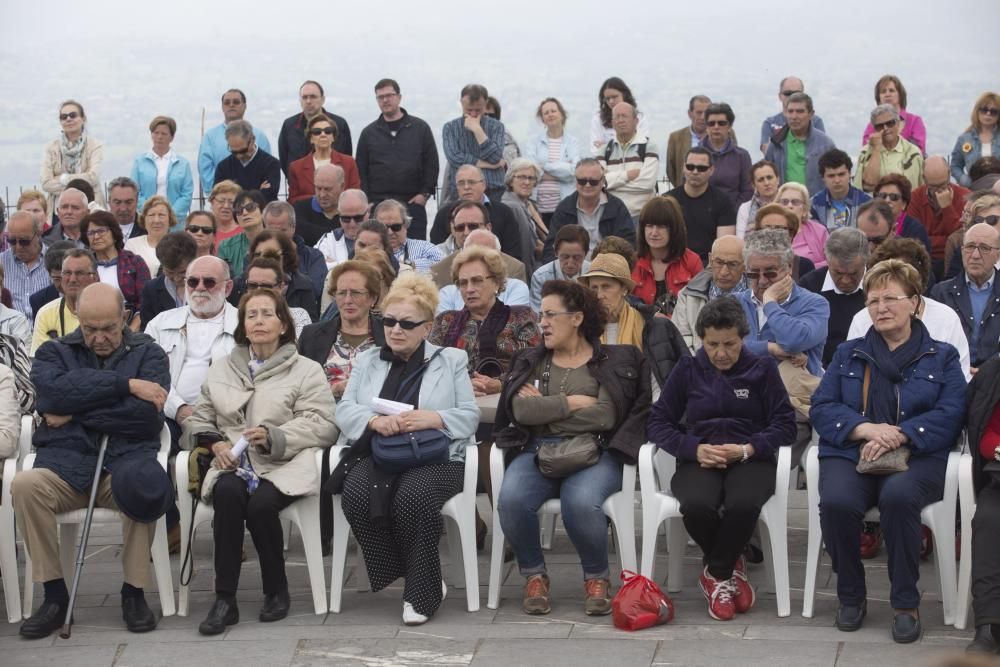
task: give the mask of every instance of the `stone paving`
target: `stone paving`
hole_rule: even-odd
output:
[[[196,630],[212,602],[211,539],[208,529],[200,532],[196,543],[190,617],[165,617],[154,632],[138,635],[125,631],[120,614],[120,534],[109,527],[97,527],[92,536],[71,639],[22,640],[16,624],[0,624],[0,666],[9,667],[27,665],[118,666],[193,665],[327,665],[373,667],[397,665],[474,666],[544,665],[548,667],[595,665],[766,665],[771,666],[940,665],[943,657],[959,653],[972,635],[943,625],[942,612],[929,562],[922,569],[924,638],[917,644],[899,647],[889,637],[888,585],[884,555],[868,563],[869,613],[863,630],[844,634],[832,627],[836,602],[828,557],[821,563],[814,619],[800,616],[806,539],[805,492],[792,492],[789,511],[792,596],[792,616],[779,620],[773,594],[760,594],[755,609],[727,624],[710,619],[696,584],[699,561],[696,547],[687,548],[684,591],[674,595],[677,616],[671,624],[629,634],[613,627],[610,617],[587,617],[582,610],[582,584],[577,556],[560,526],[548,557],[554,606],[549,616],[529,617],[520,612],[521,579],[514,570],[506,575],[499,610],[486,609],[487,555],[480,554],[481,610],[471,614],[466,611],[464,591],[449,585],[449,595],[436,616],[422,627],[402,626],[400,584],[378,593],[356,591],[356,553],[351,548],[341,614],[314,615],[300,542],[294,535],[287,561],[293,611],[285,621],[264,625],[255,620],[262,599],[258,564],[249,538],[239,600],[243,620],[218,637],[202,637]],[[661,584],[667,573],[663,547],[655,572]],[[153,611],[160,612],[154,585],[146,588]],[[754,566],[749,574],[755,584],[764,578],[763,566]],[[173,557],[175,582],[180,562]],[[36,588],[36,605],[42,592]]]

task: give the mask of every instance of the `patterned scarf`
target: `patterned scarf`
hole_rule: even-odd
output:
[[[60,146],[62,160],[63,172],[69,174],[75,174],[80,173],[81,169],[82,157],[86,142],[86,134],[84,130],[76,141],[71,143],[64,132],[61,133]]]
[[[748,286],[745,274],[741,276],[740,280],[732,289],[724,290],[718,287],[714,280],[710,281],[708,296],[709,301],[710,300],[723,296],[734,295],[747,289]]]
[[[24,345],[15,337],[5,334],[0,334],[0,363],[10,368],[14,375],[15,389],[22,415],[30,414],[34,410],[36,390],[30,378],[30,361]]]

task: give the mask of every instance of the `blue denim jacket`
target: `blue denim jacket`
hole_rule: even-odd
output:
[[[972,129],[961,134],[956,141],[951,157],[951,177],[960,185],[969,188],[972,182],[968,172],[969,168],[982,157],[982,144],[976,130]],[[992,143],[992,155],[1000,158],[1000,132],[994,132]],[[970,147],[969,151],[963,150],[966,145]]]

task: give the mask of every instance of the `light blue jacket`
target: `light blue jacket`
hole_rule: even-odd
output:
[[[822,356],[827,336],[830,308],[826,299],[794,284],[787,302],[780,304],[771,302],[764,305],[763,312],[767,319],[762,329],[759,324],[758,313],[751,288],[739,293],[738,298],[747,317],[750,332],[744,339],[744,344],[754,353],[763,356],[768,355],[767,342],[774,342],[790,353],[805,353],[808,357],[807,367],[810,373],[818,377],[823,375]]]
[[[443,432],[451,439],[450,461],[464,461],[466,446],[473,444],[480,417],[480,411],[475,399],[468,369],[468,356],[465,351],[455,348],[445,348],[427,367],[421,381],[417,409],[437,411],[440,415],[444,426]],[[343,438],[349,444],[361,437],[372,417],[376,415],[371,406],[372,400],[378,397],[392,364],[380,358],[381,348],[375,346],[356,356],[344,395],[336,405],[337,419]],[[428,343],[424,343],[424,358],[428,360],[439,347]]]
[[[970,187],[972,182],[968,172],[971,166],[982,157],[982,143],[977,133],[974,129],[965,132],[958,137],[951,156],[951,177],[960,185],[964,187]],[[992,143],[992,155],[1000,158],[1000,132],[994,132]],[[971,150],[966,152],[962,149],[965,144],[971,145]]]
[[[560,199],[564,198],[575,192],[575,166],[581,157],[579,142],[575,136],[564,133],[562,138],[561,155],[559,161],[549,162],[549,137],[545,131],[539,135],[531,138],[523,147],[523,156],[533,161],[542,168],[544,172],[559,179],[560,189]]]
[[[174,152],[167,171],[167,198],[179,222],[183,222],[188,214],[191,204],[193,192],[193,180],[190,165],[188,161]],[[157,168],[151,151],[137,157],[134,161],[130,177],[139,185],[138,203],[137,207],[140,212],[146,200],[155,195],[157,190]]]
[[[225,138],[226,123],[222,123],[205,132],[199,149],[198,160],[198,167],[203,193],[207,198],[213,187],[216,168],[220,162],[230,156],[229,148]],[[268,154],[273,155],[269,141],[263,132],[258,127],[253,127],[257,146]]]

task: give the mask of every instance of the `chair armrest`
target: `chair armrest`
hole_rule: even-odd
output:
[[[647,443],[641,446],[638,459],[638,471],[640,482],[640,489],[643,496],[658,492],[659,488],[654,468],[654,457],[658,448],[652,443]]]
[[[0,488],[0,506],[6,507],[10,506],[11,500],[11,486],[15,475],[17,471],[17,466],[18,462],[16,458],[12,457],[7,459],[3,460],[2,471],[2,488]]]
[[[973,466],[974,464],[973,457],[967,453],[962,455],[958,465],[958,488],[961,511],[964,526],[967,517],[970,525],[973,512],[976,505],[975,491],[973,479]]]

